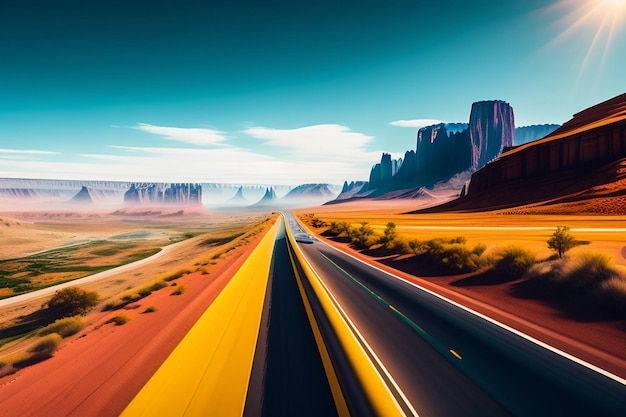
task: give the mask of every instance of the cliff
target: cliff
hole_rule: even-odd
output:
[[[86,186],[82,186],[79,192],[75,195],[74,195],[70,201],[73,204],[93,204],[93,201],[89,190]]]
[[[417,132],[416,148],[405,153],[404,157],[397,160],[392,159],[390,154],[384,152],[379,163],[375,164],[371,169],[367,193],[359,192],[361,197],[375,197],[401,190],[407,190],[422,187],[431,187],[438,183],[448,181],[459,173],[477,170],[499,155],[505,147],[513,146],[514,130],[514,116],[512,107],[503,100],[473,102],[468,123],[443,123],[421,128]]]
[[[365,181],[353,181],[349,183],[345,181],[342,188],[340,193],[336,198],[336,200],[345,200],[353,198],[361,192],[366,191],[369,183]]]
[[[473,103],[470,115],[469,128],[469,135],[471,146],[471,170],[477,170],[495,158],[501,153],[504,147],[509,147],[513,146],[514,129],[514,120],[513,109],[508,103],[498,100],[493,101],[482,101]]]
[[[132,183],[129,189],[124,195],[124,200],[125,204],[142,205],[202,205],[202,188],[199,184],[183,183],[166,184],[160,183]]]
[[[520,127],[515,128],[514,137],[514,146],[525,144],[542,138],[550,134],[561,126],[557,124],[544,124],[542,125],[532,125]]]
[[[525,206],[525,210],[555,210],[558,205],[561,213],[586,213],[593,207],[594,213],[611,206],[618,207],[611,214],[625,214],[623,202],[626,192],[623,179],[615,180],[621,175],[626,164],[626,93],[611,99],[576,114],[573,118],[547,137],[511,149],[472,175],[467,195],[436,210],[482,210]],[[601,196],[603,200],[599,205],[593,202]]]
[[[272,187],[268,187],[265,193],[262,198],[253,205],[257,207],[261,206],[265,207],[270,206],[274,206],[276,203],[277,197],[275,191]]]

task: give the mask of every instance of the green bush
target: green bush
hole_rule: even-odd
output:
[[[77,333],[83,329],[86,325],[83,320],[81,316],[74,316],[56,320],[54,323],[50,324],[39,331],[40,336],[47,335],[53,333],[57,333],[63,338],[68,337]]]
[[[442,263],[446,265],[451,273],[465,273],[477,270],[482,265],[481,256],[475,253],[476,247],[474,250],[470,250],[464,243],[454,243],[452,244],[447,244],[442,246],[442,250],[439,255]]]
[[[496,255],[496,259],[493,270],[499,277],[501,281],[515,280],[523,276],[531,267],[535,262],[535,254],[528,250],[514,245],[510,245],[500,249]]]
[[[62,339],[61,335],[56,333],[52,333],[42,337],[33,347],[32,347],[27,351],[37,355],[41,357],[50,357],[58,347]]]
[[[362,222],[360,227],[350,229],[350,237],[353,245],[358,249],[364,249],[368,248],[377,241],[373,239],[374,229],[366,222]]]
[[[130,319],[127,315],[123,314],[119,314],[106,321],[105,324],[112,323],[113,323],[117,326],[122,325],[127,323]]]
[[[52,316],[58,318],[69,317],[77,315],[84,315],[90,310],[97,305],[99,297],[97,292],[86,291],[76,287],[67,287],[56,292],[53,296],[45,305]]]
[[[152,305],[148,307],[144,310],[143,314],[144,313],[148,313],[155,312],[157,311],[157,308],[154,306]]]

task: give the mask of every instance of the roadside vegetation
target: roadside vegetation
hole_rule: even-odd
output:
[[[126,324],[129,320],[130,322],[130,318],[128,315],[124,314],[119,314],[106,321],[105,320],[105,324],[113,323],[117,326],[120,326]]]
[[[487,246],[480,243],[470,246],[464,236],[453,238],[412,239],[407,240],[397,232],[394,222],[387,223],[382,233],[378,232],[367,222],[353,224],[345,221],[327,221],[316,218],[314,214],[306,214],[300,218],[319,234],[349,244],[364,254],[378,257],[380,261],[393,266],[406,266],[409,261],[411,272],[423,277],[472,273],[486,278],[474,281],[486,284],[512,283],[514,295],[529,298],[544,299],[579,317],[605,319],[626,318],[626,269],[615,266],[615,259],[607,253],[595,251],[579,251],[572,256],[567,253],[577,246],[590,243],[576,240],[568,226],[559,226],[546,242],[547,247],[554,252],[554,256],[544,259],[538,258],[537,254],[527,248],[511,244],[493,248],[487,253]]]
[[[12,289],[11,293],[3,293],[2,298],[32,291],[87,276],[136,261],[153,255],[160,251],[165,242],[157,240],[137,241],[126,241],[98,240],[87,243],[59,248],[15,259],[0,260],[0,288]]]

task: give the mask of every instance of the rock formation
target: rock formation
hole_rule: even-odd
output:
[[[514,141],[514,146],[520,145],[531,142],[544,137],[550,134],[561,126],[557,124],[544,124],[542,125],[534,125],[519,127],[515,128]]]
[[[273,187],[268,187],[265,193],[262,198],[253,205],[257,207],[262,206],[274,206],[276,203],[277,197],[275,191]]]
[[[282,199],[288,200],[293,199],[310,199],[312,198],[317,199],[321,198],[329,199],[334,198],[336,194],[331,191],[328,184],[302,184],[289,191]]]
[[[336,200],[344,200],[352,198],[359,194],[361,192],[367,190],[369,183],[365,181],[353,181],[349,183],[346,180],[343,185],[342,190],[336,198]]]
[[[89,204],[93,204],[93,201],[91,197],[89,189],[85,186],[83,185],[80,190],[70,201],[70,203],[75,204],[83,204],[81,205]]]
[[[160,183],[133,183],[124,195],[124,202],[128,204],[141,205],[202,205],[202,188],[199,184],[183,183],[166,184]]]
[[[227,205],[233,205],[237,206],[246,205],[248,202],[246,198],[244,197],[243,192],[243,186],[240,186],[237,190],[233,197],[231,198],[227,201]]]
[[[506,188],[508,184],[516,184],[517,189],[525,181],[540,179],[545,186],[548,194],[555,194],[562,190],[551,188],[549,178],[566,173],[574,175],[626,157],[626,93],[589,108],[574,115],[572,119],[564,124],[547,137],[524,145],[518,146],[504,153],[497,159],[472,175],[467,197],[489,194],[489,190]],[[524,192],[516,189],[509,199],[530,197],[526,194],[538,193],[537,189]]]
[[[471,155],[471,170],[477,170],[495,158],[501,153],[504,147],[509,147],[513,146],[514,129],[514,120],[513,109],[508,103],[498,100],[493,101],[482,101],[473,103],[470,115],[469,128],[469,133],[472,150]]]
[[[395,191],[421,187],[430,187],[438,183],[448,181],[457,174],[467,171],[475,171],[499,155],[505,147],[513,146],[514,128],[514,119],[513,110],[508,103],[499,100],[474,102],[471,109],[469,123],[442,123],[418,129],[416,148],[406,152],[403,159],[394,160],[389,153],[383,153],[380,162],[371,169],[366,196],[373,197]]]

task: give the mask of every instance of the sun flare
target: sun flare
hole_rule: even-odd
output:
[[[587,49],[581,64],[581,73],[590,62],[595,61],[600,62],[600,69],[603,67],[611,50],[612,44],[618,37],[623,36],[626,25],[626,0],[561,0],[544,10],[549,13],[554,12],[561,16],[555,23],[562,29],[552,43],[558,43],[566,39],[576,38],[579,46]]]

